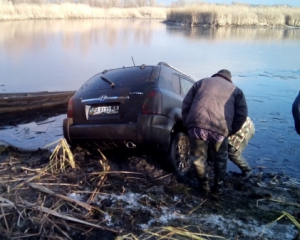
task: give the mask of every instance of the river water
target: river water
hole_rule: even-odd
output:
[[[291,106],[300,88],[300,28],[241,28],[230,27],[216,28],[194,27],[166,24],[158,20],[52,20],[14,21],[0,22],[0,92],[49,91],[76,90],[89,78],[102,70],[127,66],[146,64],[156,64],[161,61],[166,62],[191,76],[196,80],[209,76],[224,68],[231,70],[233,77],[233,82],[244,91],[249,106],[249,114],[256,126],[256,133],[244,153],[250,164],[255,169],[267,169],[271,171],[287,173],[295,177],[300,177],[300,138],[294,130]],[[31,149],[44,146],[62,137],[61,122],[65,116],[61,115],[42,123],[33,123],[0,130],[0,139],[20,147]],[[229,170],[238,171],[236,167],[229,163]]]

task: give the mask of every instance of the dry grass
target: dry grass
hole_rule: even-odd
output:
[[[215,235],[211,235],[203,233],[202,233],[201,229],[195,226],[185,226],[181,228],[178,228],[170,226],[167,226],[163,227],[154,228],[146,230],[145,229],[145,234],[143,234],[138,238],[141,239],[145,239],[143,240],[152,239],[153,239],[154,236],[156,239],[180,239],[185,240],[183,239],[189,240],[187,239],[198,240],[214,239],[216,240],[221,239],[225,239],[224,237]],[[198,231],[190,231],[189,229],[190,227],[198,229],[196,230]]]
[[[1,176],[0,183],[0,239],[33,239],[37,238],[54,239],[73,239],[74,235],[80,233],[88,235],[90,232],[99,230],[117,235],[120,234],[122,229],[115,229],[115,227],[108,227],[106,224],[109,212],[103,211],[96,203],[99,199],[96,199],[97,195],[102,193],[103,188],[107,186],[114,189],[114,185],[106,183],[107,175],[140,175],[140,173],[119,171],[110,171],[110,166],[106,157],[99,149],[99,155],[98,164],[92,161],[88,162],[72,153],[65,139],[61,139],[47,146],[56,145],[55,149],[49,157],[49,162],[40,165],[36,168],[28,167],[18,159],[1,162],[0,167]],[[74,193],[88,197],[87,200],[77,199]],[[122,239],[129,239],[135,236],[132,234],[121,236]],[[89,166],[100,170],[96,172],[88,170]],[[82,186],[88,186],[88,190]],[[18,164],[18,168],[13,166]]]
[[[167,16],[167,20],[188,24],[193,25],[203,24],[219,26],[235,25],[236,26],[281,26],[285,25],[294,26],[300,26],[300,8],[283,6],[278,7],[272,6],[261,6],[253,7],[245,5],[223,5],[201,4],[195,4],[180,8],[174,8],[169,11]]]
[[[167,8],[152,7],[130,8],[109,8],[109,9],[93,7],[85,4],[74,4],[70,3],[54,4],[17,4],[15,5],[9,2],[5,3],[0,3],[0,20],[17,20],[40,19],[88,19],[86,18],[95,19],[118,18],[133,18],[144,19],[142,18],[151,19],[166,19]]]
[[[144,230],[144,233],[139,236],[138,237],[131,233],[125,235],[119,236],[114,240],[137,240],[141,239],[145,240],[158,239],[164,240],[163,239],[169,240],[173,239],[190,240],[201,240],[214,239],[216,240],[227,239],[221,236],[213,235],[203,233],[199,227],[195,226],[184,226],[180,228],[179,227],[165,226],[163,227],[158,227]],[[193,231],[189,229],[196,229],[196,231]]]
[[[64,138],[63,139],[59,139],[58,141],[51,144],[45,147],[48,147],[54,144],[58,143],[55,148],[53,152],[50,157],[50,162],[49,169],[50,167],[52,173],[64,172],[66,168],[70,166],[70,167],[74,169],[75,168],[75,164],[74,157],[70,149],[68,144]]]
[[[79,185],[70,181],[66,183],[61,183],[65,175],[77,181],[78,176],[79,167],[75,164],[74,157],[67,144],[64,138],[52,144],[58,144],[50,157],[49,163],[39,168],[31,168],[21,167],[19,174],[15,174],[12,178],[9,165],[3,164],[8,168],[1,168],[1,179],[6,182],[6,191],[2,192],[0,196],[0,207],[1,211],[0,216],[0,229],[1,237],[7,236],[9,239],[13,239],[48,236],[52,234],[56,235],[56,239],[72,239],[69,233],[66,229],[76,228],[78,224],[89,229],[99,229],[115,233],[118,233],[118,231],[101,224],[90,216],[96,213],[103,217],[107,213],[103,211],[89,202],[85,202],[67,196],[66,191],[78,188]],[[110,168],[105,163],[105,156],[102,154],[103,160],[100,159],[103,171],[97,174],[99,176],[99,181],[91,197],[96,190],[100,190],[106,178],[106,171]],[[98,178],[92,174],[81,181],[89,181],[90,183],[98,181]],[[54,227],[60,233],[58,234],[53,232]]]
[[[276,219],[268,224],[267,227],[272,225],[277,222],[281,219],[285,217],[289,219],[295,226],[298,230],[298,236],[300,236],[300,224],[296,218],[292,215],[289,213],[285,211],[281,211],[280,213],[281,215]],[[267,201],[278,203],[276,204],[286,205],[295,206],[298,210],[300,206],[300,205],[296,203],[283,201],[281,200],[269,198],[263,198],[265,199],[261,199],[257,200],[256,208],[257,206],[259,209],[259,203],[263,201],[269,202]],[[265,228],[262,233],[263,234],[264,230],[265,232]]]
[[[184,7],[170,7],[172,8],[156,7],[124,8],[105,8],[93,7],[87,4],[61,3],[63,4],[14,4],[7,2],[0,1],[0,20],[16,20],[39,19],[107,19],[122,18],[126,19],[130,18],[147,19],[166,19],[172,21],[193,25],[204,24],[216,26],[225,26],[229,25],[242,26],[281,26],[285,25],[294,26],[300,26],[300,8],[284,6],[260,6],[252,7],[248,5],[241,5],[237,4],[233,5],[197,4],[191,4]]]

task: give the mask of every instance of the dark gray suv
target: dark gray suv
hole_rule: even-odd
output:
[[[170,169],[180,175],[184,175],[190,167],[189,150],[189,143],[186,130],[183,125],[181,115],[181,109],[183,98],[194,83],[193,79],[180,71],[165,63],[161,62],[156,65],[145,65],[106,70],[97,74],[87,81],[75,94],[70,100],[68,106],[67,119],[64,119],[63,126],[64,137],[71,146],[79,144],[94,143],[102,150],[119,147],[125,147],[129,149],[139,148],[149,153],[157,152],[161,153]]]

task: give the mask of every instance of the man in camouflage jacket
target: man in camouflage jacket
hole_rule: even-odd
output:
[[[255,132],[255,128],[253,123],[249,117],[247,117],[246,121],[238,132],[228,138],[228,158],[235,164],[239,167],[242,172],[242,175],[246,178],[250,177],[251,172],[251,168],[246,160],[243,156],[242,153],[248,144],[249,140],[253,137]]]

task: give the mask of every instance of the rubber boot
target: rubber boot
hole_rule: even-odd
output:
[[[228,147],[228,140],[226,137],[222,143],[211,144],[210,151],[212,157],[214,161],[214,182],[213,193],[218,194],[222,194],[223,192],[224,181],[226,174],[227,163],[228,153],[227,151]]]
[[[245,158],[243,157],[242,153],[230,145],[228,147],[228,158],[236,165],[237,165],[242,172],[242,176],[245,178],[249,178],[252,172],[252,170]]]
[[[202,156],[190,156],[190,158],[193,164],[193,166],[195,170],[196,176],[199,181],[200,187],[199,185],[200,190],[207,192],[211,191],[210,190],[209,180],[208,171],[208,165],[205,158]]]
[[[206,192],[210,192],[211,190],[209,182],[209,179],[207,178],[203,179],[199,179],[200,185],[200,190]]]
[[[206,192],[210,191],[209,180],[208,171],[207,156],[208,146],[208,142],[205,141],[200,139],[194,138],[190,138],[190,158],[192,162],[195,169],[196,174],[200,184],[200,189]]]
[[[218,161],[217,159],[214,165],[214,183],[213,192],[216,194],[222,194],[223,191],[224,181],[226,174],[227,163],[227,159],[219,159]]]

